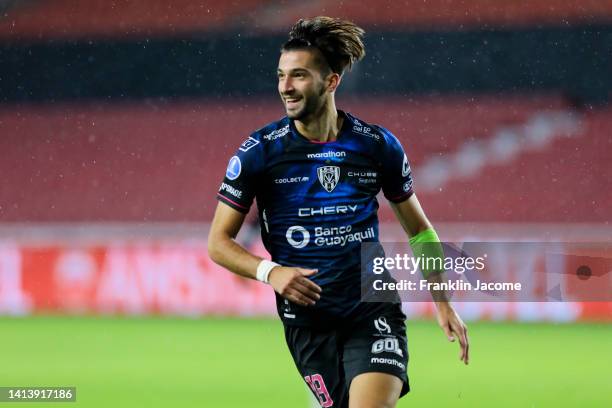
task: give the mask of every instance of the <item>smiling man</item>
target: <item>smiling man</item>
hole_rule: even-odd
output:
[[[362,242],[378,242],[377,195],[381,189],[413,243],[439,241],[414,194],[411,169],[401,144],[387,129],[368,123],[336,108],[334,96],[345,72],[365,55],[362,29],[350,22],[325,17],[296,22],[282,48],[278,65],[278,90],[286,111],[285,117],[260,129],[248,137],[231,158],[218,195],[219,203],[212,223],[208,241],[210,258],[234,273],[270,284],[275,291],[279,316],[284,324],[286,341],[299,371],[323,407],[394,407],[399,397],[409,391],[407,372],[408,355],[404,316],[400,303],[373,303],[361,301],[361,279],[360,250]],[[236,243],[235,238],[255,198],[257,203],[264,245],[272,257],[272,262],[255,256]],[[449,339],[460,338],[462,362],[468,363],[467,329],[451,305],[444,300],[436,302],[439,323]]]

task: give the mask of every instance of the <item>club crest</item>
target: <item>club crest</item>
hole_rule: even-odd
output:
[[[340,168],[337,166],[322,166],[317,169],[318,178],[320,182],[324,189],[328,192],[332,192],[336,186],[339,180],[340,176]]]

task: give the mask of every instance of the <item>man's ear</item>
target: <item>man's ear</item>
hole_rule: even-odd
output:
[[[332,72],[328,77],[327,81],[328,87],[327,85],[327,90],[332,93],[336,91],[336,90],[340,84],[342,77],[338,74],[334,72]]]

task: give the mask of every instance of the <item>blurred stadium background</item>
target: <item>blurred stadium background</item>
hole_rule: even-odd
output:
[[[414,169],[418,196],[444,241],[611,242],[612,232],[612,0],[487,1],[483,0],[408,0],[404,1],[140,0],[0,0],[0,315],[0,386],[75,385],[78,406],[125,406],[308,407],[308,395],[286,350],[269,287],[237,278],[213,264],[206,255],[206,233],[216,204],[215,195],[230,155],[251,131],[284,115],[276,94],[275,73],[279,47],[292,24],[300,17],[327,15],[351,19],[366,29],[367,56],[344,80],[337,97],[338,107],[390,129],[403,142]],[[455,346],[448,345],[432,320],[431,304],[406,303],[413,391],[399,406],[531,406],[609,406],[612,399],[609,377],[612,302],[579,302],[456,304],[470,324],[473,347],[471,367],[460,367]],[[389,207],[381,203],[381,234],[385,240],[403,240]],[[256,252],[265,254],[254,229],[245,228],[240,238]],[[597,285],[609,289],[612,274],[607,273]]]

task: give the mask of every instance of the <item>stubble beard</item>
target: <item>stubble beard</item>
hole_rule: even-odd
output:
[[[290,119],[302,121],[311,117],[316,116],[318,112],[320,112],[323,107],[324,103],[324,98],[325,90],[323,85],[319,90],[311,95],[307,96],[302,94],[303,105],[301,109],[292,113],[286,110],[287,115]]]

